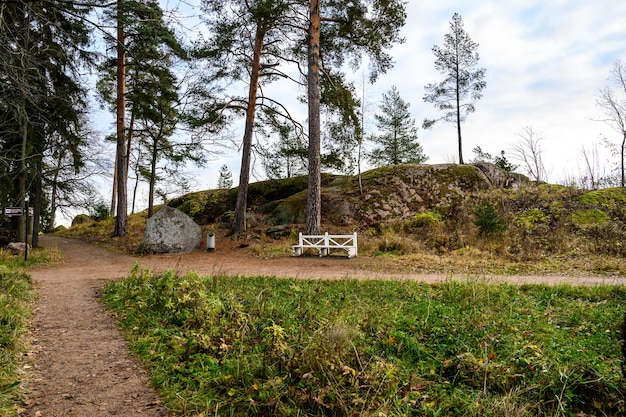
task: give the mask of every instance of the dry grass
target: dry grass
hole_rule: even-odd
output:
[[[418,273],[522,275],[569,275],[573,276],[592,275],[626,276],[626,258],[591,252],[583,248],[576,236],[567,236],[561,231],[554,233],[553,239],[565,242],[556,254],[547,254],[545,249],[533,245],[531,241],[515,240],[509,235],[479,238],[472,235],[472,225],[464,226],[466,230],[457,230],[456,234],[451,234],[439,227],[422,230],[398,228],[397,223],[378,231],[371,229],[358,232],[359,254],[367,269],[395,273]],[[112,237],[115,225],[113,217],[102,221],[78,225],[60,232],[61,236],[83,239],[119,252],[136,253],[142,238],[147,217],[146,212],[130,215],[128,233],[124,238]],[[266,226],[256,223],[245,238],[252,255],[269,258],[290,256],[297,230],[303,230],[304,225],[293,225],[292,235],[276,239],[265,233]],[[219,241],[227,241],[227,230],[216,224],[203,226],[204,236],[209,230],[215,233]],[[337,233],[352,233],[352,229],[324,225],[325,229]],[[556,243],[545,243],[552,248]]]

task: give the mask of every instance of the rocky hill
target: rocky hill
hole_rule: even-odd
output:
[[[410,239],[422,248],[441,253],[471,247],[521,259],[527,259],[556,254],[598,253],[622,256],[626,255],[626,191],[622,189],[608,189],[591,191],[551,184],[533,184],[523,175],[507,173],[492,165],[483,163],[472,165],[404,165],[384,167],[362,173],[361,186],[356,176],[322,175],[322,220],[326,231],[355,230],[385,238],[389,245],[381,245],[381,251],[403,252],[415,249],[407,246],[406,240]],[[305,219],[307,177],[257,182],[250,185],[248,222],[251,230],[261,231],[273,225],[288,225],[288,230],[302,230]],[[227,226],[232,218],[236,197],[236,189],[203,191],[186,195],[168,202],[170,206],[177,207],[191,216],[199,223]],[[400,238],[406,243],[397,243]]]
[[[515,188],[529,181],[525,177],[515,174],[507,174],[490,164],[464,165],[401,165],[379,168],[363,173],[360,186],[357,176],[322,175],[322,215],[324,223],[337,226],[351,226],[359,228],[378,227],[386,222],[409,218],[416,213],[432,210],[445,214],[453,212],[456,207],[494,188]],[[263,181],[250,184],[248,204],[252,223],[259,223],[268,225],[305,223],[307,176],[301,176],[287,179]],[[189,214],[200,224],[228,221],[235,206],[237,188],[229,190],[212,190],[192,193],[170,201],[168,205],[176,207]]]

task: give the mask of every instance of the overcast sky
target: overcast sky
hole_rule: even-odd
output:
[[[542,145],[544,160],[551,181],[556,182],[578,174],[583,144],[588,149],[604,135],[618,142],[619,137],[603,123],[596,121],[601,115],[595,103],[598,92],[607,82],[610,67],[617,58],[626,61],[626,0],[555,0],[551,1],[539,0],[409,0],[407,7],[408,18],[403,34],[407,41],[391,50],[396,66],[368,89],[366,99],[372,111],[377,112],[382,94],[395,85],[403,99],[410,103],[410,110],[419,127],[418,136],[431,164],[457,161],[456,131],[453,125],[441,123],[428,130],[420,129],[423,118],[434,118],[440,115],[431,104],[423,102],[424,85],[441,81],[444,77],[434,69],[433,45],[443,45],[444,35],[450,31],[449,24],[454,12],[461,14],[465,30],[473,41],[479,44],[480,66],[486,68],[486,87],[483,98],[476,103],[476,113],[469,115],[462,127],[465,162],[473,158],[472,149],[477,146],[496,156],[503,149],[510,157],[513,146],[521,141],[519,135],[524,127],[530,126],[543,137]],[[225,162],[237,180],[240,163],[235,150],[213,162],[206,178],[199,179],[199,189],[213,188],[216,184],[218,167]],[[299,92],[284,85],[282,93],[294,96]],[[167,7],[175,4],[177,0],[169,0]]]
[[[392,50],[396,61],[395,68],[380,80],[374,89],[381,91],[396,83],[402,97],[411,103],[412,112],[419,125],[424,118],[438,115],[431,104],[422,101],[425,83],[438,81],[443,78],[434,68],[433,44],[442,45],[444,35],[449,32],[449,22],[456,11],[462,16],[466,32],[479,45],[480,63],[486,70],[487,87],[483,98],[476,103],[476,113],[469,116],[463,127],[465,161],[470,159],[475,145],[495,155],[504,149],[508,155],[512,146],[520,141],[519,134],[525,126],[531,126],[543,136],[544,159],[552,181],[558,180],[578,165],[582,145],[591,147],[601,134],[615,137],[614,133],[600,121],[595,102],[598,91],[606,82],[610,67],[616,59],[626,60],[626,2],[610,0],[592,2],[579,0],[557,1],[441,1],[410,1],[408,5],[408,21],[404,31],[406,42]],[[420,130],[420,139],[432,162],[446,162],[455,157],[455,133],[453,125],[440,124],[428,131]]]

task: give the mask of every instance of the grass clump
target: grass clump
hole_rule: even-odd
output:
[[[32,297],[32,284],[30,276],[25,273],[9,269],[6,265],[0,265],[0,416],[16,415],[15,406],[20,396],[20,385],[19,364],[24,348],[20,337],[25,333],[30,313],[27,303]]]
[[[525,416],[616,415],[624,411],[621,392],[620,328],[626,296],[625,288],[604,286],[590,288],[498,285],[481,281],[445,282],[430,285],[412,282],[378,281],[327,281],[187,275],[182,277],[170,272],[158,275],[136,269],[127,279],[107,285],[104,300],[120,316],[134,350],[147,362],[155,385],[160,389],[169,407],[189,416],[229,415],[428,416]]]

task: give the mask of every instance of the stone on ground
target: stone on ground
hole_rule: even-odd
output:
[[[141,246],[142,251],[150,253],[180,253],[194,251],[200,244],[202,235],[201,228],[188,216],[182,212],[174,208],[168,206],[164,206],[154,215],[148,219]]]

